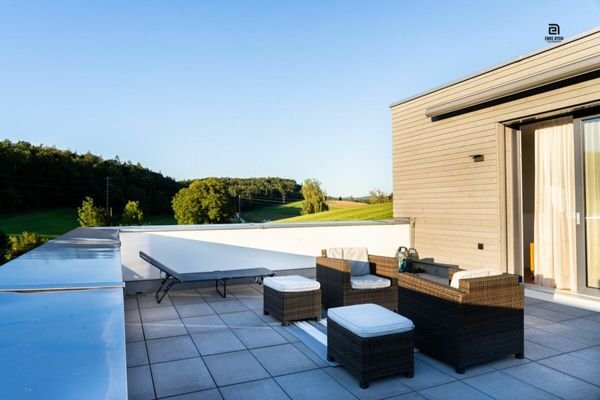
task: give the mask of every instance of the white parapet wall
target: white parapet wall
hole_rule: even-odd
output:
[[[261,267],[269,268],[274,271],[292,269],[315,268],[315,256],[320,255],[322,249],[334,247],[367,247],[370,254],[394,256],[399,246],[408,246],[410,238],[409,223],[386,221],[370,221],[366,222],[316,223],[209,225],[124,228],[120,230],[122,268],[124,281],[150,280],[159,278],[158,270],[139,257],[139,252],[143,251],[178,272],[192,272]]]

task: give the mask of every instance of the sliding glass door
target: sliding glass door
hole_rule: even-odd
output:
[[[583,174],[585,237],[586,272],[586,286],[593,288],[600,288],[600,117],[582,121],[583,135],[582,139],[583,155]]]

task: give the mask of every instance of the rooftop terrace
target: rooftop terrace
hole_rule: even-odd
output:
[[[280,322],[262,313],[262,286],[253,284],[231,286],[231,296],[224,299],[211,288],[173,292],[159,305],[152,296],[130,296],[125,299],[129,399],[136,399],[339,399],[600,399],[600,313],[526,297],[525,320],[525,360],[511,357],[468,369],[464,375],[456,374],[453,368],[423,354],[415,354],[415,378],[396,377],[373,381],[369,389],[359,389],[358,382],[341,367],[333,367],[293,334],[293,327],[282,327]]]

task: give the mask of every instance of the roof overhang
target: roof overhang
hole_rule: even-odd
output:
[[[474,94],[436,105],[426,109],[425,115],[430,118],[434,118],[490,102],[538,88],[556,83],[572,78],[600,70],[600,55],[596,55],[582,60],[565,65],[537,74],[533,75],[485,90],[478,92]]]

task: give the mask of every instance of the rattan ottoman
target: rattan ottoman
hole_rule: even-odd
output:
[[[381,306],[374,304],[362,304],[328,309],[327,334],[328,343],[327,352],[328,359],[336,361],[358,379],[361,388],[367,388],[371,380],[391,375],[404,374],[411,379],[414,374],[414,347],[413,332],[414,326],[412,321]]]
[[[264,315],[271,315],[281,321],[284,326],[293,321],[312,319],[319,320],[321,316],[321,296],[320,283],[302,276],[293,275],[289,276],[281,276],[265,278],[263,282],[264,288],[263,292],[264,308]]]

